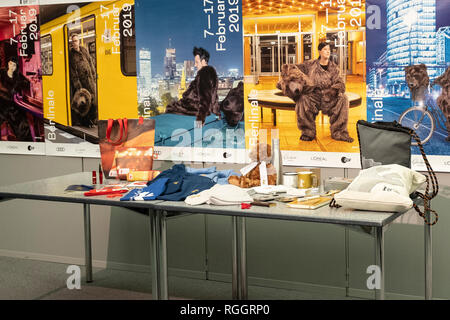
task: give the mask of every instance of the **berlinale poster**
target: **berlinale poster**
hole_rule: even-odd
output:
[[[245,162],[246,158],[244,124],[242,47],[242,4],[240,0],[149,1],[137,0],[136,5],[136,39],[138,66],[138,93],[139,115],[156,119],[155,140],[155,150],[160,160],[212,161],[223,162]]]
[[[56,1],[42,0],[40,8],[43,88],[45,120],[46,155],[62,156],[100,157],[98,131],[98,121],[102,120],[137,117],[135,32],[134,27],[134,0],[92,1],[60,0]]]
[[[43,108],[41,66],[39,39],[39,8],[36,1],[27,1],[28,5],[21,5],[22,1],[1,1],[0,8],[0,139],[0,153],[30,154],[45,154],[43,119]]]
[[[367,71],[368,121],[396,121],[415,130],[422,142],[425,151],[434,170],[450,172],[450,140],[449,136],[450,100],[450,36],[450,8],[448,0],[427,0],[419,1],[397,0],[369,0],[367,10],[369,15],[374,18],[367,21],[367,51],[368,67]],[[426,169],[417,143],[413,141],[412,152],[412,167],[416,170]]]
[[[325,0],[281,1],[263,0],[243,0],[243,21],[246,136],[249,150],[263,139],[270,143],[272,138],[279,138],[282,152],[283,164],[319,167],[341,167],[360,168],[359,149],[356,128],[356,122],[361,119],[366,119],[366,96],[365,1]]]

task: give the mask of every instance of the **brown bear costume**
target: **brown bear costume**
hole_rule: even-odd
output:
[[[437,100],[438,105],[442,111],[446,119],[446,125],[448,134],[447,141],[450,141],[450,67],[448,67],[444,73],[433,81],[433,84],[438,84],[442,89],[441,93]]]
[[[428,91],[429,82],[429,78],[426,65],[422,64],[418,65],[409,66],[405,67],[405,74],[406,82],[410,90],[411,94],[411,100],[415,102],[425,101],[425,98]]]
[[[348,121],[349,103],[345,93],[345,84],[341,76],[337,65],[330,60],[326,71],[320,64],[319,59],[295,65],[282,65],[281,79],[276,87],[284,92],[282,93],[296,102],[297,126],[302,132],[300,139],[306,141],[310,141],[316,138],[316,128],[315,119],[320,110],[330,118],[330,123],[331,137],[336,140],[348,142],[353,142],[353,138],[350,137],[347,129]]]
[[[214,68],[210,66],[205,66],[199,70],[194,80],[190,84],[187,90],[183,94],[181,99],[171,104],[167,105],[165,113],[169,113],[185,115],[196,116],[196,120],[204,123],[207,116],[208,116],[212,113],[220,117],[218,96],[217,92],[218,86],[218,79],[217,74]]]

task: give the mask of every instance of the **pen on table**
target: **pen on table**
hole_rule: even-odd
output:
[[[255,202],[251,202],[251,205],[255,206],[270,207],[277,205],[274,203],[267,202],[257,201],[253,201]]]

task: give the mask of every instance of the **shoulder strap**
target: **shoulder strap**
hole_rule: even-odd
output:
[[[421,211],[418,205],[414,204],[413,206],[414,208],[424,220],[426,224],[431,226],[436,224],[438,220],[438,215],[436,211],[430,208],[430,201],[437,195],[439,191],[439,187],[437,177],[428,160],[424,150],[420,139],[417,135],[416,132],[410,129],[410,133],[412,137],[417,143],[423,158],[425,164],[427,168],[426,184],[425,193],[416,192],[417,196],[423,199],[424,204],[424,212]],[[429,211],[431,215],[434,214],[435,218],[433,222],[428,221],[427,216],[426,218],[425,213]],[[431,194],[430,191],[430,181],[431,183]]]

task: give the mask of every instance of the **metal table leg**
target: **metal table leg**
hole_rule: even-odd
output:
[[[378,265],[380,269],[380,288],[375,290],[375,293],[376,299],[380,300],[384,300],[385,298],[385,292],[384,269],[384,228],[382,227],[377,227],[375,231],[376,253],[376,265]]]
[[[168,274],[167,251],[167,232],[166,234],[167,226],[165,214],[162,210],[157,210],[156,215],[158,229],[159,247],[159,263],[160,269],[159,267],[160,277],[160,300],[169,300],[168,287]]]
[[[157,220],[156,213],[153,209],[149,209],[150,234],[151,256],[152,283],[152,294],[154,300],[160,300],[160,283],[159,260],[159,244],[157,228]]]
[[[232,216],[232,272],[232,299],[237,301],[240,297],[239,281],[238,266],[238,226],[237,219],[239,219],[235,216]]]
[[[247,251],[246,240],[246,217],[239,217],[239,235],[238,239],[239,249],[239,269],[240,291],[240,300],[248,300],[248,293],[247,270],[247,259],[246,255]]]
[[[346,297],[349,297],[350,280],[350,276],[349,263],[350,265],[349,256],[349,230],[346,226],[345,228],[345,269],[346,293]]]
[[[92,254],[91,237],[90,214],[90,205],[88,204],[84,204],[84,223],[85,245],[85,254],[86,276],[86,281],[89,283],[93,281],[92,272]]]
[[[432,300],[432,233],[431,226],[425,224],[424,228],[424,236],[425,246],[424,244],[425,252],[425,300]],[[425,214],[428,222],[430,220],[430,213],[428,210]]]

